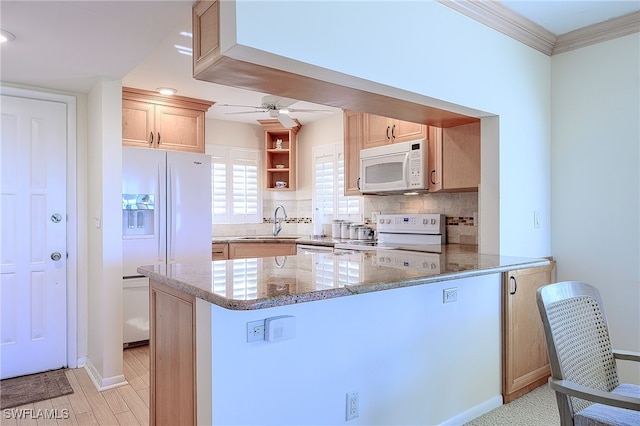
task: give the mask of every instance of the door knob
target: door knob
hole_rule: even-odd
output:
[[[61,253],[57,252],[52,252],[50,256],[53,261],[58,261],[60,260],[62,256]]]
[[[53,223],[57,223],[61,222],[62,218],[61,214],[57,213],[53,214],[52,214],[50,218]]]

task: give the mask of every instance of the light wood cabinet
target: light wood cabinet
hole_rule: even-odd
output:
[[[446,128],[440,128],[429,126],[428,133],[428,188],[429,192],[468,192],[477,191],[480,183],[480,122]]]
[[[361,195],[359,187],[359,155],[362,148],[363,126],[363,113],[345,110],[344,113],[344,152],[345,174],[345,181],[344,196]]]
[[[150,414],[149,425],[196,425],[196,377],[195,298],[185,293],[151,279],[150,284],[150,389],[149,402]]]
[[[549,266],[516,270],[510,271],[503,274],[502,298],[503,306],[503,400],[507,403],[546,383],[550,373],[550,369],[544,332],[536,302],[536,292],[538,288],[554,281],[554,272],[555,260]]]
[[[422,124],[409,122],[380,116],[369,114],[364,114],[363,125],[363,139],[362,148],[368,148],[385,145],[391,143],[396,143],[427,138],[427,126]]]
[[[229,259],[254,258],[295,255],[296,253],[296,242],[277,242],[273,243],[265,242],[249,243],[243,242],[239,243],[229,242]]]
[[[138,89],[123,87],[122,92],[122,143],[126,146],[149,147],[149,148],[204,153],[205,143],[205,112],[212,106],[213,102],[179,96],[165,96],[149,91]]]
[[[212,260],[225,260],[229,259],[228,247],[228,243],[212,243]]]
[[[285,128],[277,119],[271,120],[258,120],[264,129],[265,135],[265,139],[264,143],[265,149],[265,186],[267,190],[290,191],[295,190],[297,185],[297,134],[301,126],[299,122],[295,120],[298,125],[292,128]],[[279,182],[284,182],[284,186],[279,187]]]

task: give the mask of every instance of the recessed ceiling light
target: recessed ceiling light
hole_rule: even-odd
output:
[[[178,92],[177,91],[176,89],[164,87],[162,87],[156,89],[158,93],[165,95],[173,95]]]
[[[0,29],[0,42],[2,43],[14,40],[15,39],[15,35],[10,32],[6,31],[7,30]]]

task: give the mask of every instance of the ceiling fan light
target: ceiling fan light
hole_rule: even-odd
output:
[[[15,35],[8,31],[1,29],[0,30],[0,42],[2,43],[14,40],[15,39]]]
[[[290,112],[290,110],[286,108],[281,108],[283,109],[279,109],[279,113],[284,114],[289,114]]]
[[[177,91],[176,89],[165,87],[161,87],[156,89],[158,93],[165,95],[173,95],[178,92]]]

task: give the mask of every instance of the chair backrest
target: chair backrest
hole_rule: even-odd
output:
[[[612,351],[606,317],[599,292],[593,287],[584,283],[569,281],[543,286],[537,290],[537,303],[543,323],[549,356],[552,377],[561,380],[569,380],[582,385],[608,392],[614,389],[618,384],[618,376]],[[592,404],[589,400],[557,395],[560,412],[566,410],[571,416]]]

